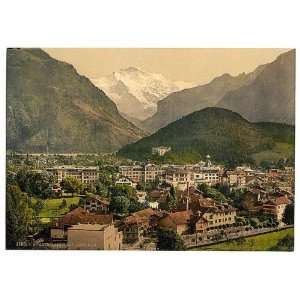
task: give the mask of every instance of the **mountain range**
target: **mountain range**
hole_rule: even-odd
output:
[[[288,157],[294,149],[294,127],[287,124],[294,124],[295,96],[295,49],[284,53],[273,62],[257,67],[253,72],[236,76],[225,74],[204,85],[172,92],[190,84],[172,82],[160,75],[143,72],[135,68],[129,68],[113,74],[109,78],[101,79],[102,83],[112,96],[118,98],[124,109],[119,112],[117,106],[104,91],[98,88],[87,78],[78,74],[72,65],[54,59],[41,49],[11,49],[7,49],[7,149],[22,152],[112,152],[120,149],[120,155],[135,159],[145,159],[151,156],[151,147],[160,145],[171,146],[173,150],[165,157],[186,155],[198,158],[208,153],[220,161],[237,159],[243,161],[259,157],[268,158],[275,153],[277,157]],[[154,133],[158,129],[156,133],[144,138],[145,132]],[[157,112],[151,117],[157,105]],[[273,122],[287,123],[278,124]]]
[[[7,149],[16,151],[41,152],[110,152],[118,149],[125,144],[138,140],[143,136],[143,132],[120,115],[114,102],[102,91],[93,85],[89,79],[78,74],[72,65],[51,58],[47,53],[40,49],[7,49]]]
[[[237,112],[247,119],[254,122],[261,121],[265,121],[280,122],[290,124],[294,124],[295,74],[295,49],[280,55],[274,62],[259,66],[254,71],[247,74],[243,73],[237,76],[233,76],[226,74],[216,78],[207,84],[172,93],[162,100],[157,103],[157,112],[151,117],[142,122],[141,127],[148,132],[153,132],[184,116],[207,107],[223,107]]]
[[[291,124],[295,124],[295,50],[291,50],[278,56],[278,57],[274,62],[267,64],[260,74],[249,84],[243,86],[238,89],[228,92],[220,101],[217,106],[233,110],[239,113],[249,121],[258,122],[266,121],[273,122],[277,122]]]
[[[134,67],[129,67],[102,78],[92,79],[93,83],[105,92],[116,104],[120,112],[129,119],[136,123],[153,115],[157,109],[157,102],[173,92],[176,91],[193,86],[193,83],[174,81],[167,79],[163,75],[142,71]]]
[[[294,143],[294,126],[290,125],[275,123],[253,123],[248,121],[237,113],[226,109],[212,107],[201,110],[188,115],[166,126],[150,136],[145,137],[134,143],[125,146],[119,151],[119,155],[136,160],[147,159],[153,159],[152,151],[152,147],[163,146],[171,147],[171,152],[169,152],[163,157],[163,161],[168,162],[176,162],[184,157],[185,161],[198,161],[203,158],[209,153],[214,160],[221,162],[233,162],[238,163],[253,162],[254,155],[268,151],[269,155],[267,159],[271,159],[272,151],[277,151],[278,147],[289,150],[279,153],[280,158],[288,158],[292,155],[292,151]]]

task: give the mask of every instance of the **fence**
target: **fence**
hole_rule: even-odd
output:
[[[248,237],[281,230],[294,227],[290,225],[288,226],[272,228],[263,228],[247,230],[245,226],[236,227],[228,228],[222,231],[215,232],[215,231],[204,233],[198,233],[187,235],[182,235],[181,237],[183,241],[186,248],[190,248],[197,247],[214,244],[228,241],[244,237]]]

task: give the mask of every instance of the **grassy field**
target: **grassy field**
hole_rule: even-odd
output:
[[[278,243],[278,241],[288,235],[294,236],[294,228],[289,228],[280,231],[274,232],[246,238],[244,242],[233,241],[216,244],[192,249],[190,250],[201,251],[205,250],[218,251],[268,251]]]
[[[277,161],[282,158],[288,158],[292,155],[294,148],[294,146],[290,144],[284,143],[276,143],[276,145],[272,150],[264,151],[251,155],[258,165],[261,161],[267,160],[272,161]]]
[[[67,197],[63,198],[56,198],[44,200],[44,206],[41,210],[39,214],[42,223],[47,223],[51,221],[51,217],[56,217],[61,216],[65,214],[69,211],[70,206],[73,204],[78,205],[80,197],[73,197],[65,198]],[[61,206],[63,199],[65,199],[67,204],[66,207],[61,208]],[[38,200],[34,199],[32,200],[33,204]]]

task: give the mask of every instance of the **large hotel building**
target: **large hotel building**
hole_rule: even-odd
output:
[[[96,183],[97,180],[99,176],[98,173],[98,167],[84,167],[72,166],[68,166],[64,165],[66,166],[60,166],[49,168],[46,170],[50,173],[56,178],[57,183],[59,183],[64,179],[68,177],[72,177],[78,179],[82,183],[87,185]]]

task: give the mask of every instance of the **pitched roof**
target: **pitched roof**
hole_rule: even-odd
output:
[[[271,204],[272,203],[275,205],[289,204],[290,202],[287,197],[283,196],[279,196],[281,197],[278,197],[273,200],[271,200]]]
[[[155,214],[155,211],[154,210],[150,208],[146,208],[146,209],[141,210],[131,214],[132,215],[138,217],[150,217],[150,216]]]
[[[203,213],[207,213],[205,212],[212,213],[224,213],[236,211],[237,209],[228,204],[222,204],[224,205],[218,204],[214,205],[216,206],[210,206],[201,208],[200,211]]]
[[[110,203],[108,198],[105,198],[98,195],[88,194],[86,197],[86,199],[90,199],[95,200],[102,203],[102,204],[109,205]]]
[[[73,225],[69,228],[67,229],[70,230],[75,230],[92,231],[101,231],[105,228],[107,227],[107,223],[106,225],[93,224],[79,224],[77,225]]]
[[[160,197],[162,193],[161,191],[157,190],[151,190],[153,191],[149,192],[149,196],[152,198],[160,198]]]
[[[149,208],[133,213],[129,216],[125,218],[124,223],[127,224],[141,223],[150,221],[150,218],[155,215],[157,215],[157,212],[150,208]]]
[[[65,225],[73,225],[81,223],[82,224],[111,224],[113,221],[113,216],[111,215],[100,215],[92,213],[80,207],[77,208],[68,213],[63,217],[58,220],[58,226],[61,227]]]
[[[181,225],[186,224],[190,222],[191,217],[193,214],[191,210],[187,211],[181,211],[172,213],[167,216],[166,217],[171,219],[173,223],[175,223],[177,225]]]

